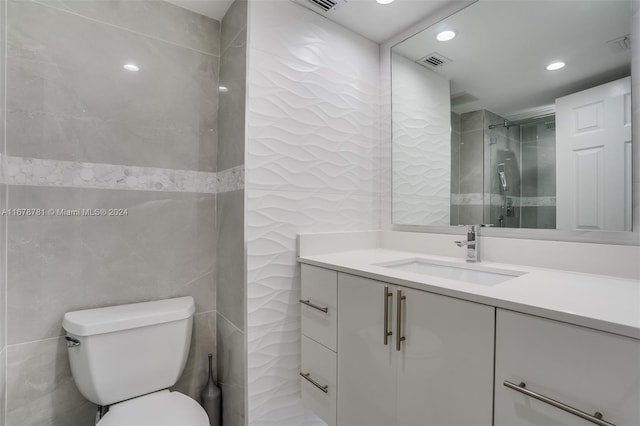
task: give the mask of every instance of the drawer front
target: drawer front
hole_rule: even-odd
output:
[[[313,266],[303,264],[301,275],[302,286],[301,291],[301,300],[309,304],[301,303],[301,320],[302,334],[320,343],[333,351],[337,351],[337,272]]]
[[[301,373],[307,375],[306,377],[300,377],[302,398],[305,406],[330,425],[336,425],[336,403],[337,357],[336,353],[306,337],[302,336],[301,350],[302,354],[301,367]]]
[[[599,331],[545,319],[498,309],[496,320],[495,426],[530,425],[593,425],[593,423],[536,398],[505,386],[504,380],[517,385],[525,383],[525,389],[547,397],[591,415],[600,412],[604,420],[618,426],[627,425],[640,425],[640,341]]]

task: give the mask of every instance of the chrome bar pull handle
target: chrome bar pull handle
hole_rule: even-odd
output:
[[[310,300],[307,299],[307,300],[300,299],[300,303],[301,303],[315,309],[320,311],[324,313],[327,313],[328,311],[328,307],[322,307],[318,305],[311,303]]]
[[[384,345],[388,345],[388,337],[392,335],[392,333],[389,329],[389,306],[390,298],[392,298],[393,294],[389,289],[389,287],[385,285],[384,290],[384,299],[383,297],[384,305],[384,324],[383,328],[384,336]]]
[[[402,296],[402,290],[397,290],[397,310],[396,333],[396,350],[399,351],[401,350],[401,342],[406,340],[405,336],[402,336],[402,304],[404,300],[405,302],[406,296]]]
[[[299,374],[305,379],[323,392],[328,394],[328,385],[322,385],[317,382],[310,377],[310,373],[306,373],[300,372]]]
[[[588,421],[601,426],[615,426],[615,425],[604,420],[602,413],[597,412],[592,415],[558,401],[546,396],[530,390],[526,389],[526,385],[523,381],[517,384],[505,380],[503,383],[504,386],[538,400],[553,406]]]

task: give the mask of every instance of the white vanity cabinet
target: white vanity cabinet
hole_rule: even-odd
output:
[[[495,426],[593,425],[593,423],[536,398],[522,393],[520,384],[524,382],[524,389],[554,400],[583,412],[587,415],[601,414],[604,421],[619,426],[640,426],[640,341],[625,337],[538,317],[497,309],[496,324],[495,420]],[[506,380],[519,388],[515,390],[504,385]]]
[[[494,327],[494,308],[488,306],[392,285],[346,274],[338,273],[338,398],[337,424],[350,426],[363,425],[491,425],[492,419]]]
[[[303,264],[301,269],[302,283],[300,303],[301,307],[301,328],[302,332],[301,347],[301,369],[300,374],[302,399],[305,405],[328,424],[336,425],[336,414],[337,392],[336,384],[337,376],[337,357],[336,353],[337,345],[337,272],[331,270]]]

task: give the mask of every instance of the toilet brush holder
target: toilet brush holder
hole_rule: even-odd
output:
[[[201,404],[205,410],[209,418],[210,426],[222,426],[222,393],[220,389],[216,384],[213,377],[212,360],[214,356],[210,353],[208,356],[209,367],[208,374],[208,380],[200,395],[201,399]]]

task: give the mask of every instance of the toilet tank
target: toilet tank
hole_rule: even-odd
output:
[[[171,299],[70,312],[64,315],[63,327],[67,333],[68,352],[72,374],[77,387],[84,397],[96,404],[104,406],[166,388],[175,384],[182,372],[187,360],[190,344],[194,309],[194,301],[191,296]]]

